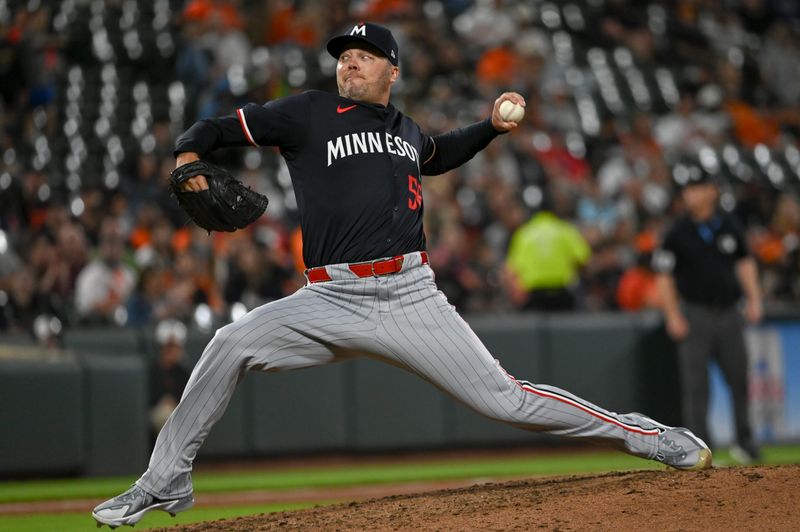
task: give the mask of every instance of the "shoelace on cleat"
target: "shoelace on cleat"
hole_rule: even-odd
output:
[[[117,497],[118,502],[128,502],[133,500],[144,494],[143,490],[137,486],[135,488],[128,491],[124,493]]]

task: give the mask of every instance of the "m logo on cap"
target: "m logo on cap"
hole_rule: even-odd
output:
[[[348,30],[330,39],[326,46],[327,50],[332,56],[338,60],[344,50],[352,45],[354,41],[361,41],[371,45],[388,58],[392,65],[397,66],[399,53],[397,44],[391,32],[388,28],[375,24],[359,21]]]
[[[358,25],[354,26],[349,35],[357,35],[366,36],[366,26],[362,24],[363,25]]]

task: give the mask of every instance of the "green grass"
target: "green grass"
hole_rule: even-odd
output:
[[[567,451],[562,454],[545,453],[505,458],[466,458],[419,461],[410,460],[404,463],[324,466],[305,468],[224,472],[199,472],[194,475],[195,491],[205,494],[235,491],[262,490],[286,491],[305,488],[324,488],[360,485],[468,479],[493,479],[600,472],[614,470],[647,469],[663,469],[659,464],[615,452],[576,453]],[[123,491],[134,481],[136,477],[119,477],[0,482],[0,503],[74,499],[102,500]],[[41,514],[30,516],[0,516],[0,532],[34,532],[45,531],[74,532],[95,529],[87,508],[84,512]],[[163,512],[150,513],[137,528],[157,527],[312,506],[320,501],[309,501],[309,503],[231,507],[198,507],[173,519]],[[765,448],[765,463],[770,464],[800,463],[800,445]],[[720,451],[715,454],[715,466],[733,465],[726,451]]]
[[[312,507],[314,503],[296,503],[294,504],[242,506],[230,507],[201,507],[178,515],[174,518],[163,512],[155,512],[147,514],[141,523],[136,525],[135,529],[124,527],[117,530],[138,530],[230,518],[241,516]],[[37,515],[13,516],[0,516],[0,532],[76,532],[96,530],[96,525],[88,511],[80,513],[56,513]],[[108,532],[108,528],[101,529]]]
[[[525,457],[447,460],[440,462],[408,462],[400,464],[368,465],[354,465],[273,471],[261,470],[197,473],[193,475],[195,491],[205,493],[250,490],[285,490],[320,487],[337,487],[359,485],[475,478],[550,475],[625,469],[658,468],[658,464],[615,452],[599,452],[590,454],[547,454],[540,457]],[[89,478],[25,481],[0,483],[0,503],[47,500],[101,498],[124,491],[137,477],[119,477],[115,478]]]
[[[763,449],[764,459],[764,464],[769,465],[794,464],[800,464],[800,446],[774,446]],[[733,466],[738,465],[730,456],[727,450],[714,451],[714,466],[720,467]]]

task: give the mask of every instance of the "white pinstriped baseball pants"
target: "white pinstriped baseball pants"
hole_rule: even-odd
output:
[[[171,499],[192,493],[191,467],[197,452],[215,422],[221,418],[241,378],[250,370],[281,371],[316,366],[364,355],[411,371],[481,414],[523,429],[602,442],[634,455],[652,459],[656,454],[658,430],[647,420],[635,414],[617,414],[602,409],[558,388],[516,380],[507,374],[435,285],[433,270],[422,262],[419,252],[406,255],[402,272],[379,277],[357,278],[344,264],[326,267],[332,281],[307,285],[290,296],[258,307],[236,321],[219,329],[196,365],[179,404],[159,434],[146,473],[136,482],[141,488],[159,498]]]

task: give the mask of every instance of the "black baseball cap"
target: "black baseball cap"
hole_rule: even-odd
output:
[[[393,65],[398,66],[399,51],[397,43],[390,30],[383,26],[367,22],[360,22],[347,30],[344,34],[339,35],[332,38],[327,42],[326,49],[334,58],[338,59],[342,52],[346,49],[347,45],[353,42],[361,42],[369,44],[381,51]]]

